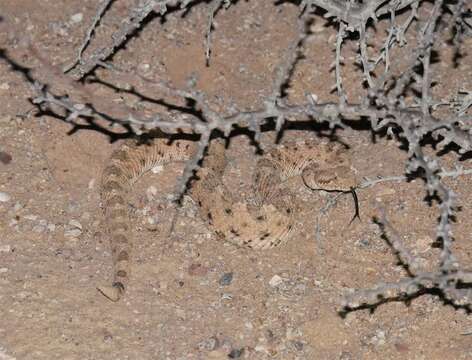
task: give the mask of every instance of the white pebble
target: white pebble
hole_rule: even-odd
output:
[[[69,229],[64,231],[64,236],[74,238],[80,236],[82,232],[80,229]]]
[[[82,229],[82,224],[78,221],[73,219],[69,221],[69,225],[79,229]]]
[[[151,185],[146,190],[146,194],[148,201],[152,201],[156,196],[158,192],[157,188],[155,186]]]
[[[274,275],[269,282],[269,285],[272,287],[276,287],[282,284],[283,283],[283,279],[279,276],[278,275]]]
[[[75,14],[70,17],[71,22],[74,23],[80,23],[83,19],[83,14],[81,13],[77,13]]]
[[[0,192],[0,202],[8,202],[11,198],[12,197],[8,194],[4,192]]]
[[[221,299],[224,300],[231,300],[233,299],[233,295],[229,293],[224,293],[221,295]]]

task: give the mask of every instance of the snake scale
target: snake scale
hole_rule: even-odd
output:
[[[218,140],[213,140],[210,144],[202,165],[189,185],[189,194],[198,206],[200,214],[217,237],[236,245],[257,249],[265,249],[277,246],[288,239],[294,227],[296,211],[291,194],[281,186],[288,178],[301,175],[306,185],[315,189],[347,191],[356,184],[345,149],[335,142],[323,143],[311,140],[277,146],[259,159],[254,173],[252,186],[254,194],[252,201],[241,201],[236,199],[223,182],[223,176],[227,163],[224,144]],[[184,161],[193,157],[197,149],[195,141],[183,139],[170,140],[162,135],[145,142],[130,140],[126,142],[112,154],[103,172],[101,187],[101,198],[104,211],[106,231],[110,241],[114,267],[114,279],[111,286],[102,286],[97,289],[110,300],[118,301],[124,293],[129,281],[132,243],[129,235],[130,227],[127,197],[137,179],[155,166],[177,161]]]

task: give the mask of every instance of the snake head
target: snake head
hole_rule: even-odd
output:
[[[314,166],[309,166],[303,170],[302,177],[304,184],[308,187],[313,190],[338,191],[349,191],[357,186],[357,178],[355,174],[355,171],[348,166],[344,165],[332,166],[334,167],[321,168]]]

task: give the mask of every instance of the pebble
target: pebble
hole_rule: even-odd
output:
[[[4,273],[8,272],[8,268],[0,268],[0,273]]]
[[[150,68],[150,64],[146,63],[141,63],[140,65],[139,63],[138,69],[141,71],[145,72],[149,70]]]
[[[385,331],[379,329],[374,333],[376,334],[372,335],[368,342],[373,345],[376,346],[381,346],[385,344],[386,342],[386,335]]]
[[[8,194],[4,192],[0,192],[0,202],[8,202],[11,198],[12,197]]]
[[[6,82],[2,83],[0,85],[0,90],[9,90],[10,88],[9,84]]]
[[[230,285],[233,279],[233,272],[227,272],[229,273],[224,273],[221,277],[218,282],[220,286],[226,286]]]
[[[151,185],[146,190],[146,196],[148,200],[148,201],[152,201],[156,196],[158,192],[157,188],[155,186]]]
[[[233,299],[233,295],[229,293],[223,293],[221,296],[221,300],[231,300]]]
[[[283,282],[283,280],[279,275],[275,275],[270,279],[269,284],[272,287],[276,287],[280,286]]]
[[[64,236],[73,238],[76,237],[80,236],[82,232],[80,229],[76,228],[74,229],[68,229],[64,231]]]
[[[12,156],[10,154],[3,151],[0,151],[0,162],[5,165],[9,164],[12,160]]]
[[[73,219],[69,221],[69,225],[78,229],[82,230],[82,224],[78,221]]]
[[[203,340],[198,343],[197,346],[200,350],[212,351],[218,348],[220,344],[219,339],[214,336],[211,337]]]
[[[83,19],[83,14],[81,13],[77,13],[75,14],[70,17],[71,22],[74,23],[80,23]]]

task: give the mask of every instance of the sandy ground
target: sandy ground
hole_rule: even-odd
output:
[[[382,206],[410,250],[427,269],[436,265],[439,250],[433,247],[438,210],[424,201],[426,194],[421,180],[405,183],[384,183],[358,191],[362,220],[347,225],[353,213],[353,199],[346,195],[320,219],[320,238],[315,237],[316,219],[329,196],[311,192],[298,181],[291,185],[301,209],[296,232],[287,245],[259,253],[220,242],[206,227],[191,199],[185,198],[172,233],[168,232],[174,209],[168,198],[183,167],[179,163],[140,180],[130,200],[134,249],[132,285],[122,302],[112,303],[99,294],[95,287],[111,280],[111,259],[103,222],[99,196],[100,172],[112,150],[119,145],[120,127],[101,130],[86,126],[76,129],[55,116],[41,115],[28,99],[34,94],[22,75],[0,61],[0,230],[0,359],[399,359],[467,359],[472,357],[471,338],[463,334],[472,328],[469,316],[432,295],[419,296],[408,303],[392,302],[381,305],[373,312],[362,310],[340,317],[342,295],[351,289],[369,288],[381,281],[395,281],[406,276],[373,220]],[[181,88],[192,75],[218,111],[233,102],[241,109],[257,109],[271,90],[275,69],[296,34],[297,7],[289,3],[275,5],[270,1],[242,1],[217,15],[210,68],[205,66],[204,42],[209,6],[201,3],[183,16],[180,12],[168,15],[164,23],[155,17],[113,57],[114,65],[168,81]],[[97,1],[34,0],[0,0],[0,14],[10,25],[0,35],[0,43],[18,63],[35,69],[39,61],[21,49],[24,38],[28,36],[49,62],[61,66],[71,62],[96,9]],[[308,92],[323,100],[335,99],[330,90],[335,78],[328,70],[333,60],[334,29],[320,20],[303,48],[305,57],[297,64],[288,93],[292,101],[301,101]],[[336,133],[348,147],[359,175],[368,177],[402,175],[407,154],[395,139],[372,136],[369,130],[347,128]],[[433,67],[438,80],[434,95],[448,97],[461,88],[472,89],[472,57],[466,56],[457,68],[452,66],[452,49],[444,43]],[[453,228],[455,236],[454,252],[464,265],[470,263],[472,224],[470,178],[447,179],[447,184],[457,193],[460,210]],[[249,139],[244,134],[233,137],[228,153],[230,164],[226,181],[243,192],[256,161]],[[102,84],[90,84],[92,94],[146,109],[160,108]],[[115,3],[95,40],[104,42],[128,10],[129,0]],[[321,126],[312,126],[307,130],[286,130],[283,140],[322,137],[330,132]],[[345,66],[346,88],[353,102],[363,95],[358,90],[359,72]],[[439,158],[448,169],[459,163],[467,167],[471,164],[450,150]],[[128,84],[117,74],[99,71],[101,79],[125,88]],[[346,60],[355,59],[355,43],[346,45]],[[152,98],[154,90],[141,81],[139,91]],[[264,134],[262,144],[268,146],[274,134]]]

